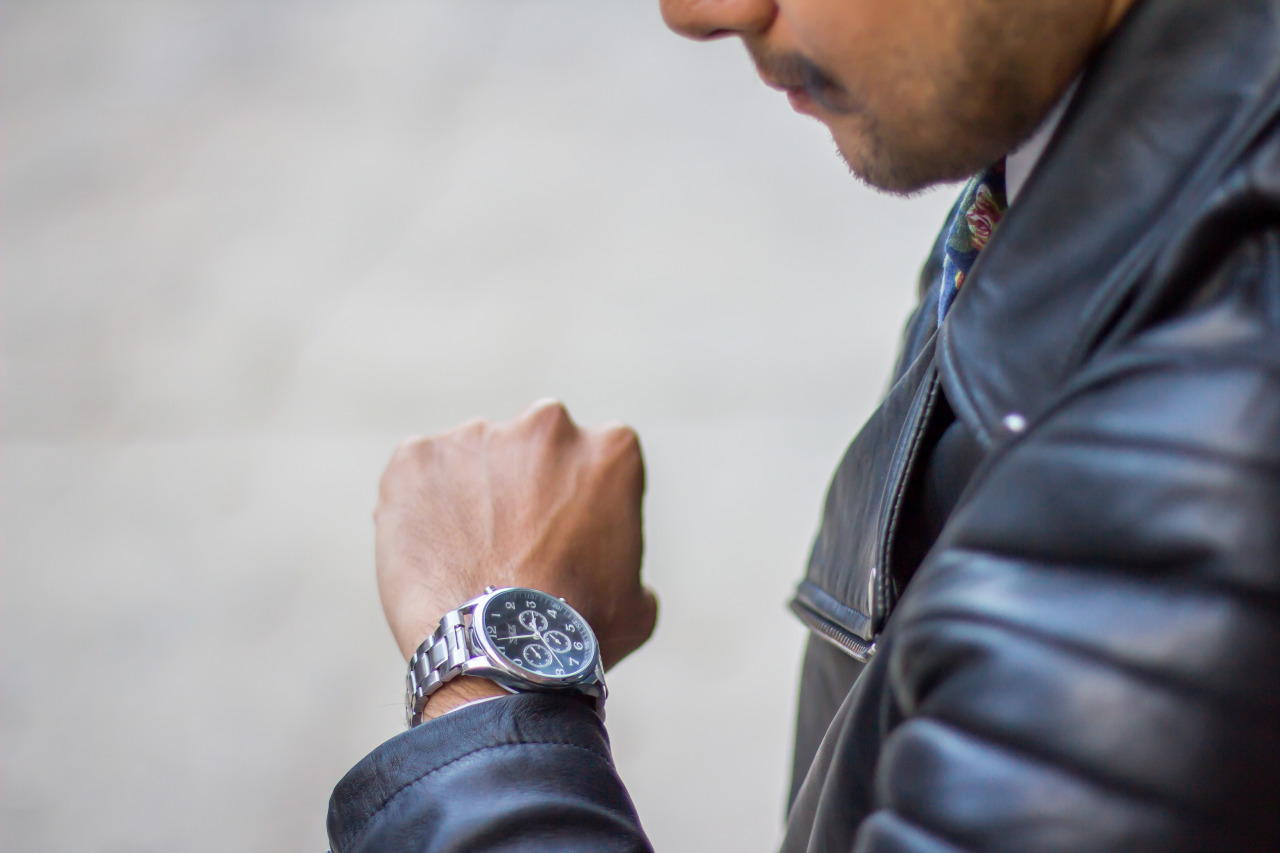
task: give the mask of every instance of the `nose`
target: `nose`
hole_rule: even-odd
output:
[[[667,26],[680,35],[697,40],[704,40],[733,35],[753,35],[762,33],[770,27],[777,13],[776,0],[660,0],[661,13]]]

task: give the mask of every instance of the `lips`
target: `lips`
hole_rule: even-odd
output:
[[[809,87],[804,80],[796,79],[779,79],[768,74],[762,69],[757,68],[758,74],[765,85],[786,95],[789,103],[794,110],[800,113],[817,117],[817,105]]]
[[[803,91],[807,88],[805,79],[797,78],[780,79],[769,74],[761,68],[757,67],[757,71],[760,78],[767,86],[776,90],[785,92],[789,94],[796,91]]]
[[[749,48],[759,77],[769,87],[785,93],[793,108],[802,113],[817,117],[833,117],[852,114],[859,110],[859,104],[834,78],[815,63],[798,54],[767,55]]]
[[[799,113],[817,118],[820,112],[820,107],[805,89],[786,89],[788,101],[793,110]]]
[[[802,82],[781,81],[761,73],[761,78],[766,85],[785,94],[792,109],[802,114],[817,117],[820,111],[818,103],[813,96],[809,87]]]

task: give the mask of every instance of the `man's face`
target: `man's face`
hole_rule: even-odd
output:
[[[663,16],[672,30],[699,40],[735,34],[742,39],[766,83],[786,92],[793,107],[826,123],[841,154],[855,175],[877,188],[902,193],[970,175],[995,160],[1031,134],[1133,0],[660,0]]]

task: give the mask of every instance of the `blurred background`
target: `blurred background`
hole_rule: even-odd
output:
[[[371,511],[380,470],[399,439],[480,415],[506,420],[538,396],[561,397],[581,423],[625,419],[640,431],[649,467],[646,576],[663,600],[660,627],[651,645],[612,672],[609,725],[619,769],[659,851],[770,851],[780,839],[802,629],[783,606],[804,565],[830,472],[882,389],[921,260],[952,198],[947,190],[907,201],[875,195],[848,178],[824,131],[762,86],[737,42],[695,45],[665,31],[653,0],[33,2],[0,4],[0,424],[0,847],[15,851],[322,851],[329,790],[362,755],[402,729],[402,663],[383,621],[373,581]]]

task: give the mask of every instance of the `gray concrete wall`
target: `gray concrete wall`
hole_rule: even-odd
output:
[[[874,195],[847,177],[823,131],[760,85],[738,44],[692,45],[665,32],[652,3],[616,0],[403,2],[39,2],[0,5],[0,378],[0,608],[0,847],[16,851],[322,851],[328,791],[354,761],[401,728],[402,665],[383,622],[373,586],[371,509],[379,470],[399,438],[480,415],[506,419],[538,396],[559,395],[583,423],[622,418],[640,429],[649,467],[646,575],[662,596],[662,621],[652,645],[614,671],[609,723],[619,767],[660,851],[767,851],[781,828],[801,629],[783,607],[805,559],[828,475],[883,385],[919,262],[951,199],[945,191],[907,202]]]

